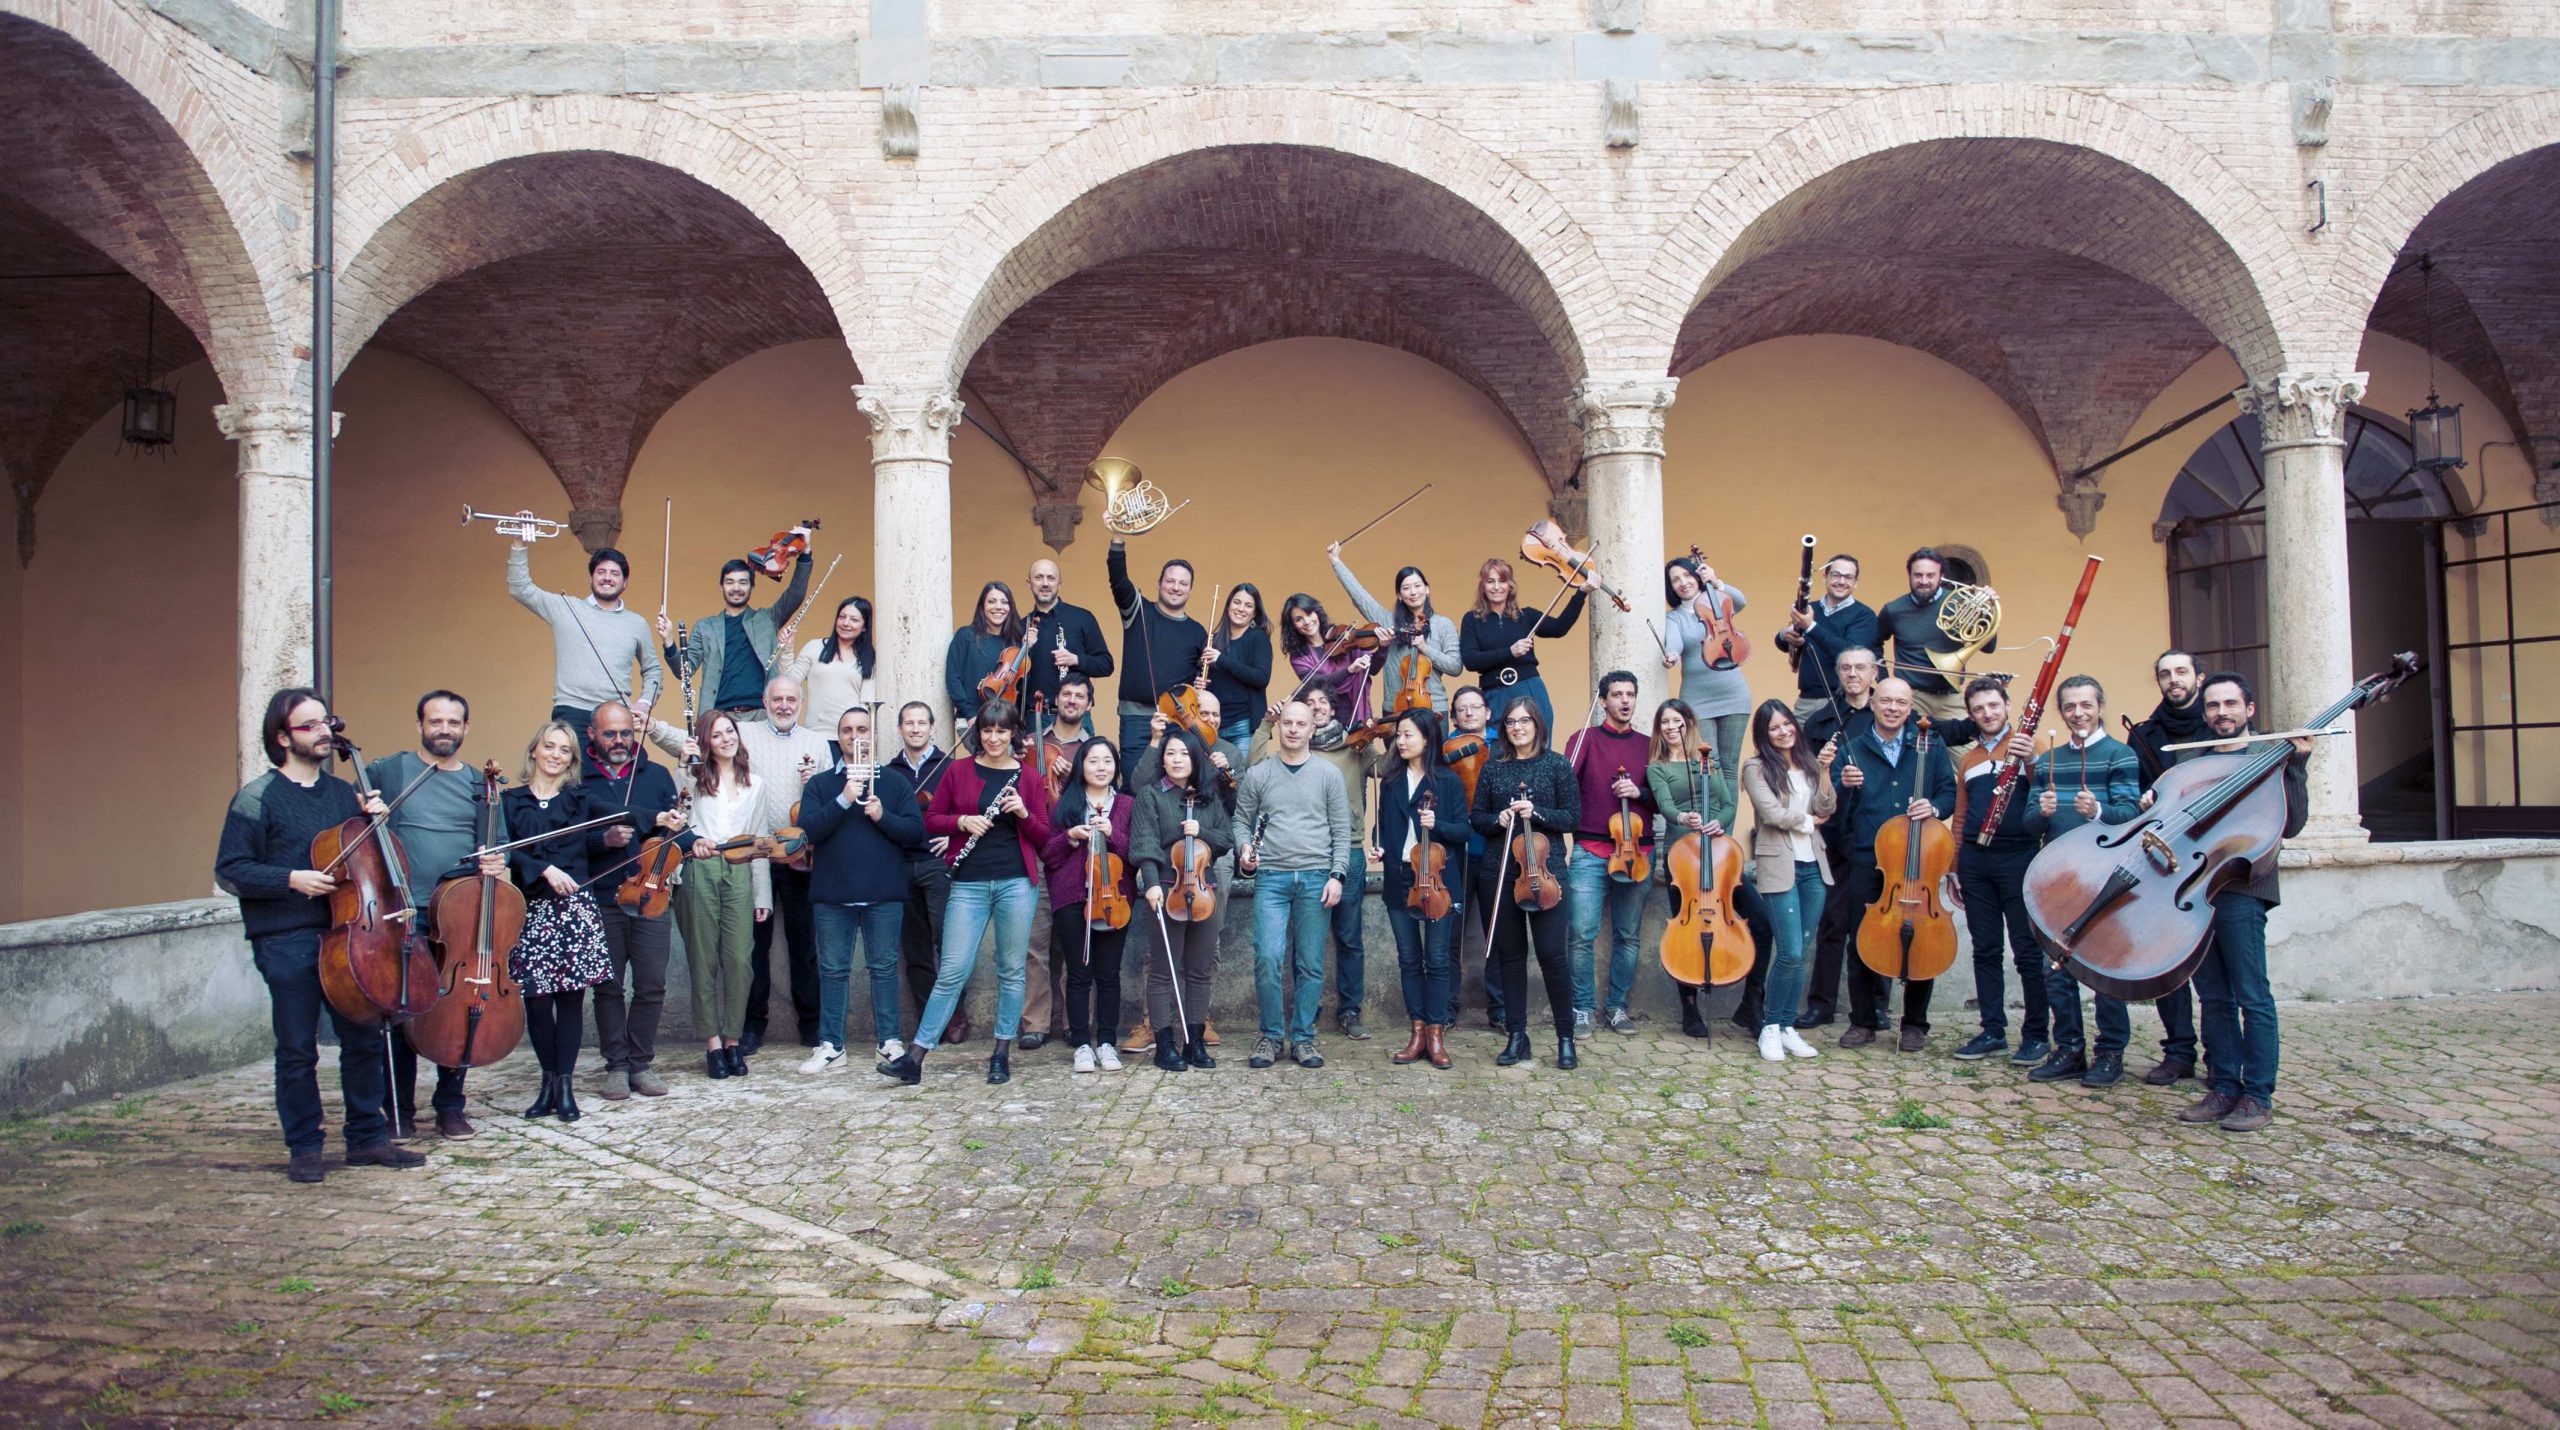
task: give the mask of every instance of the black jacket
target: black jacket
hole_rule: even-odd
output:
[[[1274,661],[1270,632],[1263,627],[1249,629],[1223,649],[1211,666],[1209,688],[1220,702],[1221,724],[1231,724],[1242,718],[1258,729],[1267,710],[1267,691],[1273,675]]]
[[[2286,808],[2283,836],[2288,839],[2298,835],[2307,823],[2308,811],[2307,770],[2308,757],[2298,752],[2289,752],[2281,774]],[[2275,858],[2270,856],[2264,874],[2250,883],[2227,890],[2222,897],[2246,896],[2269,906],[2280,904],[2279,873]],[[2170,757],[2173,763],[2181,763],[2216,752],[2200,748],[2176,753]]]
[[[1542,619],[1537,612],[1524,608],[1519,615],[1509,617],[1469,612],[1460,620],[1461,664],[1480,675],[1480,685],[1490,693],[1501,684],[1501,673],[1508,668],[1521,680],[1539,676],[1538,660],[1534,650],[1529,656],[1514,659],[1509,647],[1534,629],[1538,639],[1553,639],[1569,634],[1581,614],[1588,593],[1577,589],[1554,615]]]
[[[1117,667],[1095,615],[1081,607],[1062,601],[1046,612],[1033,612],[1040,624],[1037,639],[1038,655],[1032,662],[1025,680],[1024,703],[1027,711],[1033,696],[1044,697],[1047,710],[1055,711],[1059,686],[1063,677],[1052,657],[1063,636],[1064,648],[1079,659],[1074,669],[1094,681],[1098,687]]]
[[[908,849],[924,839],[923,817],[911,785],[895,765],[880,765],[875,790],[884,810],[876,824],[857,804],[849,808],[837,803],[846,785],[846,771],[841,765],[811,776],[800,799],[800,825],[812,847],[809,896],[814,903],[869,904],[902,901],[908,889]]]
[[[1957,687],[1929,658],[1928,651],[1952,654],[1959,646],[1935,624],[1949,588],[1941,585],[1937,597],[1923,607],[1908,592],[1885,605],[1877,616],[1882,635],[1893,640],[1892,660],[1883,673],[1899,676],[1909,682],[1917,692],[1935,695],[1951,694]]]
[[[1150,594],[1143,598],[1129,577],[1124,546],[1117,538],[1111,543],[1106,560],[1110,587],[1124,635],[1118,699],[1123,703],[1152,706],[1162,693],[1198,678],[1201,654],[1207,642],[1207,630],[1190,616],[1165,617]]]
[[[2185,757],[2185,753],[2173,756],[2163,749],[2166,745],[2205,737],[2210,733],[2203,721],[2203,703],[2200,695],[2182,710],[2171,706],[2164,698],[2146,719],[2130,727],[2125,741],[2134,751],[2138,761],[2140,782],[2146,788],[2160,777],[2170,765]]]
[[[884,768],[894,768],[907,783],[919,810],[927,805],[951,763],[951,755],[933,747],[919,767],[911,770],[905,761],[905,753],[902,746],[894,751],[882,762]],[[920,831],[916,838],[906,846],[906,856],[910,863],[941,862],[927,845],[927,836]]]
[[[976,714],[982,700],[978,687],[979,681],[994,671],[1010,642],[1003,635],[978,632],[973,625],[957,629],[946,648],[945,676],[946,692],[956,717],[965,722]]]
[[[581,783],[564,787],[544,805],[525,784],[509,787],[502,794],[501,805],[512,839],[536,839],[509,852],[508,861],[514,880],[529,901],[555,896],[542,871],[552,866],[581,884],[612,862],[630,856],[637,844],[615,851],[604,845],[605,825],[545,839],[535,838],[607,814],[622,814],[621,822],[638,831],[637,817],[623,808],[613,794]]]
[[[1390,910],[1399,908],[1414,879],[1406,855],[1415,841],[1417,826],[1407,790],[1407,775],[1399,760],[1381,774],[1377,814],[1378,840],[1384,851],[1384,897]],[[1471,830],[1471,817],[1461,817],[1467,806],[1462,782],[1453,770],[1434,769],[1427,785],[1435,799],[1434,826],[1429,835],[1445,848],[1449,862],[1443,880],[1457,881]]]
[[[1925,763],[1915,758],[1916,727],[1905,724],[1900,761],[1889,761],[1872,727],[1847,744],[1834,764],[1833,778],[1838,790],[1838,812],[1833,817],[1844,825],[1844,850],[1852,860],[1872,866],[1876,836],[1887,822],[1904,814],[1915,795],[1929,799],[1938,818],[1949,818],[1955,810],[1957,788],[1952,763],[1943,745],[1932,738]],[[1852,767],[1862,770],[1865,783],[1853,789],[1842,781]]]
[[[1148,888],[1170,885],[1173,870],[1168,850],[1180,837],[1185,816],[1184,793],[1166,785],[1162,778],[1148,777],[1141,782],[1135,794],[1128,849],[1136,874],[1135,888],[1142,893]],[[1233,848],[1233,829],[1230,811],[1214,796],[1194,798],[1189,815],[1200,824],[1200,838],[1220,857]]]
[[[1524,761],[1506,758],[1493,758],[1480,770],[1471,814],[1473,827],[1487,838],[1484,858],[1498,863],[1502,856],[1496,844],[1506,836],[1500,817],[1525,784],[1533,809],[1530,821],[1535,829],[1550,836],[1548,867],[1555,878],[1563,879],[1575,829],[1581,818],[1581,795],[1574,772],[1563,756],[1550,751]]]
[[[1813,623],[1804,634],[1804,653],[1796,672],[1800,696],[1808,699],[1825,697],[1837,689],[1836,661],[1843,650],[1860,647],[1877,652],[1881,660],[1879,617],[1874,609],[1854,599],[1836,613],[1825,614],[1820,598],[1813,603]]]

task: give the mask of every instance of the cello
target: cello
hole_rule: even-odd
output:
[[[1718,672],[1736,669],[1750,654],[1749,640],[1734,621],[1734,611],[1729,598],[1719,599],[1722,582],[1707,582],[1701,576],[1701,590],[1694,603],[1705,629],[1703,652],[1707,667]],[[1700,547],[1693,543],[1689,549],[1693,577],[1708,569]],[[1805,549],[1809,561],[1811,547]]]
[[[432,901],[444,951],[438,998],[433,1007],[409,1023],[405,1033],[418,1054],[444,1069],[486,1066],[506,1058],[521,1040],[525,1026],[524,1003],[507,958],[521,936],[527,911],[522,894],[510,881],[493,874],[448,879],[435,890]],[[488,849],[505,842],[499,798],[502,775],[493,759],[482,770],[481,846]],[[453,935],[466,926],[474,930],[469,948],[460,947]]]
[[[2151,806],[2130,823],[2108,825],[2093,821],[2051,839],[2027,868],[2023,891],[2030,927],[2049,955],[2078,981],[2102,993],[2129,1000],[2156,998],[2185,984],[2202,960],[2211,934],[2215,896],[2273,871],[2290,813],[2280,774],[2293,751],[2282,737],[2257,737],[2259,746],[2230,753],[2206,753],[2170,767],[2151,786]],[[2416,655],[2402,652],[2385,671],[2366,678],[2302,726],[2302,732],[2322,732],[2350,712],[2388,695],[2421,669]]]
[[[372,1027],[412,1019],[434,1005],[438,992],[438,969],[430,944],[420,929],[405,856],[385,817],[360,814],[314,836],[310,851],[313,868],[335,876],[336,886],[329,897],[332,920],[318,953],[318,973],[329,1005],[352,1022]],[[332,732],[332,749],[352,765],[359,796],[368,805],[377,797],[358,748],[341,734]]]
[[[1945,820],[1906,813],[1880,828],[1873,851],[1884,881],[1881,892],[1860,920],[1856,947],[1861,960],[1880,977],[1911,982],[1931,980],[1946,973],[1955,960],[1957,945],[1952,915],[1943,887],[1954,867],[1958,841]],[[1916,716],[1915,792],[1926,785],[1931,722],[1926,716]]]
[[[1742,879],[1746,859],[1738,842],[1727,833],[1708,837],[1701,831],[1682,835],[1671,847],[1668,858],[1677,907],[1662,936],[1659,953],[1666,973],[1685,986],[1722,986],[1745,977],[1756,963],[1757,949],[1747,927],[1733,912],[1733,895]],[[1704,810],[1703,785],[1718,774],[1702,747],[1689,760],[1692,801]]]

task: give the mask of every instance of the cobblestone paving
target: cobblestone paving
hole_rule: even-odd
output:
[[[0,1130],[0,1419],[72,1425],[230,1420],[482,1424],[1660,1425],[1697,1423],[2560,1424],[2560,995],[2289,1008],[2277,1126],[2251,1138],[2171,1123],[2193,1089],[2034,1087],[2004,1064],[1957,1065],[1945,1029],[1923,1057],[1874,1048],[1781,1067],[1760,1064],[1741,1039],[1598,1035],[1581,1071],[1492,1066],[1493,1034],[1462,1033],[1454,1072],[1390,1068],[1391,1040],[1328,1044],[1325,1070],[1218,1071],[1069,1077],[1062,1050],[1020,1056],[1011,1086],[985,1087],[975,1047],[936,1056],[922,1090],[894,1090],[862,1069],[808,1084],[768,1055],[745,1086],[680,1076],[669,1099],[603,1104],[571,1128],[504,1115],[530,1096],[529,1060],[473,1075],[479,1140],[423,1143],[426,1172],[336,1169],[321,1188],[285,1183],[262,1066]]]

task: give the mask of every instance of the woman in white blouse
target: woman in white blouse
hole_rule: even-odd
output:
[[[1831,743],[1812,751],[1786,703],[1769,699],[1751,717],[1754,756],[1742,765],[1741,784],[1755,815],[1752,843],[1757,890],[1764,901],[1776,948],[1766,984],[1758,1049],[1763,1059],[1813,1058],[1817,1052],[1796,1032],[1795,1023],[1804,992],[1806,952],[1814,937],[1832,875],[1816,825],[1836,811],[1836,794],[1830,777],[1836,751]]]
[[[690,974],[694,1026],[706,1036],[706,1072],[713,1078],[745,1076],[748,1067],[738,1048],[746,1019],[754,924],[769,918],[772,906],[769,863],[761,856],[736,865],[727,861],[722,847],[770,834],[775,827],[767,783],[756,779],[733,717],[713,710],[700,717],[696,736],[703,757],[696,773],[689,827],[694,840],[674,901]]]
[[[800,723],[821,733],[835,730],[845,709],[871,706],[876,700],[873,677],[876,666],[872,633],[872,604],[862,596],[847,596],[836,609],[829,634],[805,644],[783,670],[801,683],[805,699]]]

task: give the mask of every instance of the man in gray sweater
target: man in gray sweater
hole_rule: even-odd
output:
[[[1313,1035],[1321,998],[1328,912],[1341,902],[1349,860],[1354,856],[1349,798],[1341,776],[1329,763],[1311,758],[1313,716],[1304,701],[1290,701],[1279,713],[1277,750],[1244,773],[1236,807],[1238,872],[1255,877],[1255,980],[1261,1027],[1248,1066],[1266,1069],[1274,1064],[1283,1038],[1283,951],[1291,975],[1285,1039],[1289,1056],[1303,1069],[1323,1066]]]
[[[554,703],[550,718],[570,723],[583,743],[597,706],[610,702],[628,703],[643,726],[661,690],[662,675],[648,621],[627,607],[621,597],[627,583],[627,557],[613,548],[598,549],[588,560],[591,594],[577,599],[536,587],[530,575],[528,545],[520,539],[510,547],[507,581],[511,596],[550,625],[554,644]],[[635,661],[641,670],[640,693],[635,700],[626,681]]]

